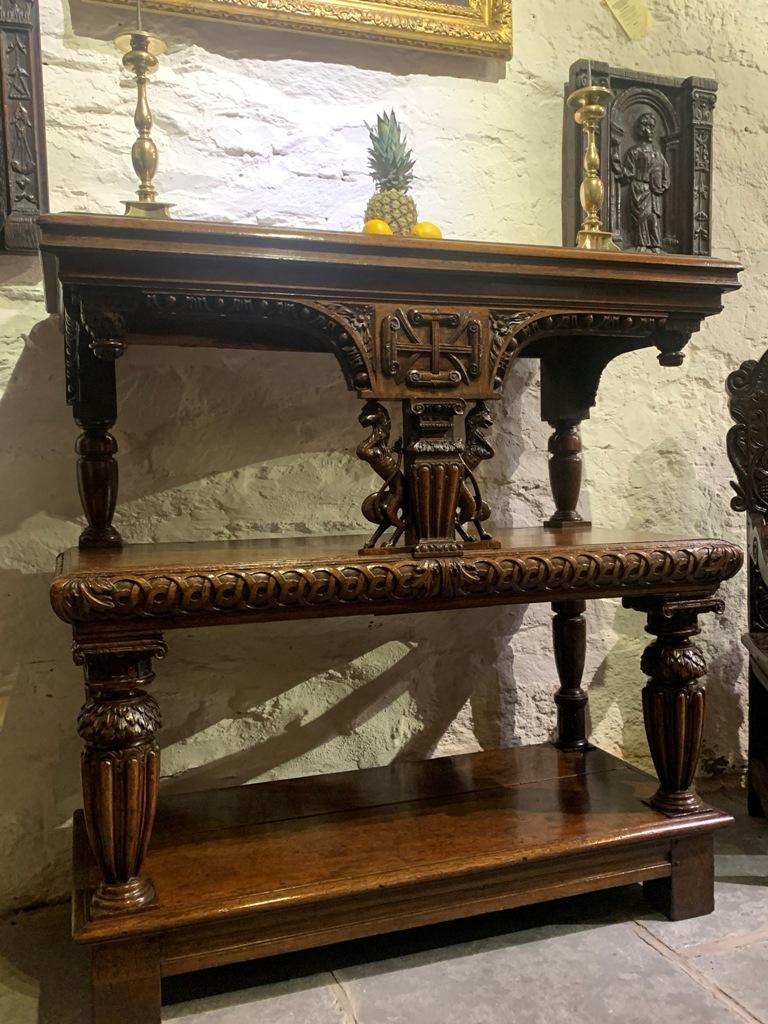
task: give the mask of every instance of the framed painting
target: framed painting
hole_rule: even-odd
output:
[[[369,0],[147,0],[142,5],[144,10],[253,24],[257,26],[349,37],[394,45],[505,59],[511,57],[512,39],[512,0]],[[134,6],[136,0],[117,0]],[[116,0],[94,0],[112,3]]]

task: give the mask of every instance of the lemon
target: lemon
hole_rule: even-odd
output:
[[[363,231],[364,233],[385,235],[392,235],[393,233],[392,229],[386,221],[379,219],[371,219],[364,224]]]
[[[430,239],[439,239],[443,237],[441,229],[436,225],[430,222],[419,222],[412,228],[412,235],[416,237]]]

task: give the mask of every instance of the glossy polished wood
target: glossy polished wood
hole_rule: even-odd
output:
[[[57,279],[67,283],[79,281],[113,287],[144,284],[152,278],[167,284],[213,283],[257,289],[274,284],[296,291],[298,266],[302,267],[300,286],[337,295],[366,288],[379,297],[392,294],[390,274],[395,275],[410,299],[469,301],[550,297],[555,288],[578,307],[587,308],[595,299],[611,294],[617,306],[632,303],[654,310],[663,306],[691,313],[719,312],[721,292],[736,287],[740,264],[711,258],[631,253],[603,253],[557,247],[527,246],[444,240],[439,241],[334,232],[263,228],[253,226],[190,221],[132,220],[117,216],[51,214],[40,217],[49,312],[59,312]],[[597,295],[585,295],[584,284],[597,289]]]
[[[603,752],[563,753],[547,744],[311,778],[291,780],[168,798],[161,808],[154,842],[146,864],[162,897],[143,912],[93,918],[88,897],[98,874],[78,823],[75,935],[79,942],[101,943],[114,938],[158,939],[160,968],[164,975],[366,935],[672,875],[669,853],[673,844],[704,836],[731,821],[728,816],[709,809],[698,815],[670,819],[646,806],[654,781]]]
[[[519,529],[498,532],[499,549],[486,550],[468,545],[462,555],[450,557],[411,557],[401,551],[358,553],[363,538],[294,538],[185,544],[127,545],[119,549],[70,550],[61,557],[50,595],[55,612],[85,636],[91,628],[174,628],[290,618],[425,611],[456,607],[670,593],[709,594],[741,567],[741,549],[724,540],[680,538],[572,527],[567,530]]]
[[[689,337],[737,285],[738,265],[715,260],[260,229],[227,225],[56,214],[41,221],[48,307],[63,314],[67,398],[80,428],[78,482],[87,523],[78,548],[61,556],[51,591],[52,608],[73,628],[75,661],[85,670],[86,701],[77,720],[83,751],[84,816],[76,817],[75,936],[93,948],[94,1024],[114,1024],[114,1006],[126,1003],[125,1020],[158,1024],[160,975],[641,881],[673,918],[708,912],[713,900],[711,831],[729,820],[701,803],[691,785],[701,743],[704,657],[692,641],[699,613],[721,610],[716,589],[739,569],[743,553],[729,541],[590,529],[577,514],[581,476],[579,425],[594,405],[602,372],[613,358],[639,348],[656,348],[661,367],[679,366]],[[160,707],[148,690],[169,629],[298,618],[382,614],[552,601],[559,745],[496,752],[166,800],[152,829],[158,798]],[[330,353],[362,403],[358,455],[370,468],[375,490],[359,495],[371,536],[125,546],[111,522],[117,496],[116,361],[134,347],[193,345]],[[646,615],[654,640],[644,655],[646,726],[659,784],[587,745],[584,602],[614,596]],[[509,368],[518,357],[541,362],[541,417],[553,426],[549,469],[555,509],[547,528],[495,531],[480,477],[495,451],[489,434]]]
[[[67,398],[82,429],[79,485],[89,525],[80,546],[120,544],[111,522],[117,489],[116,444],[110,432],[116,404],[114,364],[132,345],[201,345],[333,353],[349,387],[369,403],[376,428],[371,438],[380,466],[397,457],[389,445],[389,416],[381,401],[402,403],[402,466],[395,473],[402,502],[389,490],[368,508],[378,526],[394,525],[392,504],[402,514],[407,544],[417,551],[461,551],[470,519],[483,535],[481,488],[454,432],[455,418],[490,415],[483,405],[468,412],[468,404],[499,399],[510,364],[520,357],[541,359],[541,413],[556,428],[551,471],[556,507],[553,524],[573,521],[579,488],[578,424],[590,414],[604,367],[623,352],[655,346],[662,365],[680,365],[685,344],[704,318],[720,311],[723,293],[738,287],[739,265],[715,260],[489,244],[378,237],[355,234],[268,230],[235,225],[57,214],[40,219],[48,309],[64,314]]]

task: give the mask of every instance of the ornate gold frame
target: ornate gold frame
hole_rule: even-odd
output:
[[[271,0],[147,0],[142,6],[146,10],[174,14],[251,23],[260,26],[365,39],[381,43],[480,56],[509,59],[512,47],[512,0],[467,0],[467,6],[435,0]],[[135,0],[91,0],[100,3],[117,3],[135,6]]]

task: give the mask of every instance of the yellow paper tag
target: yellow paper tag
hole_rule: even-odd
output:
[[[623,30],[630,39],[639,39],[649,31],[652,24],[652,19],[645,0],[605,0],[605,2]]]

